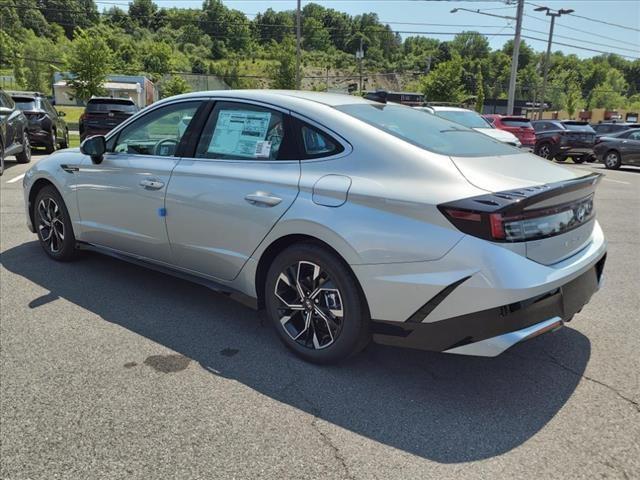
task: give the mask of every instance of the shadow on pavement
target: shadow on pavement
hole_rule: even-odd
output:
[[[590,341],[570,327],[515,347],[512,351],[493,359],[465,357],[391,348],[373,345],[360,355],[338,366],[320,367],[302,362],[286,350],[261,315],[203,287],[96,254],[87,254],[72,263],[57,263],[47,258],[35,241],[5,251],[0,259],[5,268],[47,289],[50,293],[31,301],[25,308],[39,308],[49,302],[63,298],[131,331],[148,338],[197,362],[211,373],[235,380],[277,401],[290,405],[350,431],[404,451],[439,462],[450,463],[473,461],[500,455],[522,444],[547,424],[569,399],[576,387],[590,357]],[[123,367],[145,361],[133,350],[130,358],[123,359]]]

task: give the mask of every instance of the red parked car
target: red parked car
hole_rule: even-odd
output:
[[[498,129],[507,131],[515,135],[520,141],[523,147],[535,148],[536,136],[535,131],[529,119],[524,117],[512,116],[506,116],[495,114],[487,114],[482,116]]]

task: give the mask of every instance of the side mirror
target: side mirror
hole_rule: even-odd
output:
[[[0,115],[8,115],[12,113],[13,111],[13,109],[8,107],[0,107]]]
[[[106,152],[106,144],[105,137],[100,135],[96,135],[98,136],[93,136],[86,139],[81,143],[80,149],[81,153],[85,154],[90,156],[93,163],[98,164],[102,162],[104,153]]]
[[[57,111],[56,109],[56,112],[59,117],[63,117],[66,116],[66,112],[62,111]]]

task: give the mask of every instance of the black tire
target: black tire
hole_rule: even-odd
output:
[[[16,158],[17,162],[23,164],[30,163],[31,159],[31,147],[27,132],[25,130],[23,133],[23,139],[22,146],[23,144],[23,149],[20,153],[16,154]]]
[[[567,158],[566,156],[559,155],[555,157],[555,160],[559,162],[565,162]]]
[[[573,158],[572,156],[572,161],[577,164],[581,164],[586,162],[587,158],[586,156],[574,156]]]
[[[61,149],[65,149],[69,147],[69,136],[68,129],[65,130],[65,131],[63,140],[60,143],[60,147]]]
[[[291,246],[279,254],[272,263],[267,274],[264,294],[267,314],[284,344],[302,358],[310,362],[321,364],[335,363],[361,351],[370,341],[368,308],[353,273],[334,253],[323,247],[310,243],[302,243]],[[305,298],[300,297],[299,290],[291,284],[299,285]],[[297,307],[292,310],[288,306]]]
[[[52,129],[50,133],[50,137],[48,142],[45,148],[46,153],[50,154],[54,152],[57,148],[57,141],[56,130]]]
[[[4,172],[4,162],[5,158],[4,147],[3,143],[0,141],[0,175],[1,177]]]
[[[619,153],[614,150],[610,150],[603,155],[603,163],[606,169],[619,169],[622,164],[622,159]]]
[[[52,186],[46,186],[37,193],[33,208],[33,221],[41,246],[48,256],[57,261],[68,261],[74,258],[77,252],[76,247],[76,242],[67,208],[59,192]]]
[[[590,154],[586,156],[586,162],[591,163],[596,162],[597,160],[597,156],[596,158],[595,154]]]
[[[535,147],[535,154],[549,160],[552,160],[554,156],[553,152],[553,148],[549,142],[545,142],[541,143]]]

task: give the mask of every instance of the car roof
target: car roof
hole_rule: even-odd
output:
[[[304,101],[317,103],[333,107],[350,104],[369,104],[380,105],[380,103],[365,99],[361,97],[345,94],[308,91],[286,90],[272,90],[248,89],[246,90],[226,90],[194,92],[172,97],[169,99],[181,98],[186,99],[190,98],[213,97],[227,97],[231,98],[261,101],[269,103],[274,103],[286,108],[290,105],[299,104],[301,100]]]
[[[463,108],[459,107],[447,106],[440,106],[432,105],[428,107],[432,109],[435,111],[452,111],[469,112],[473,112],[473,110]]]

